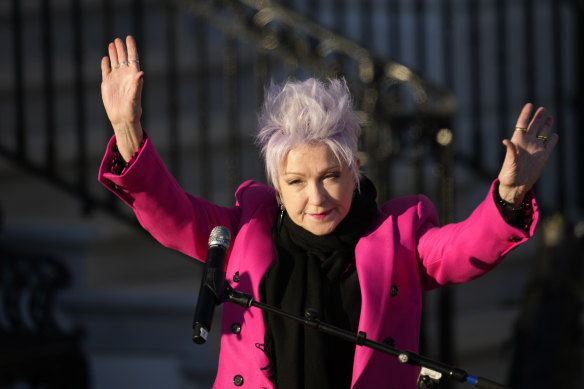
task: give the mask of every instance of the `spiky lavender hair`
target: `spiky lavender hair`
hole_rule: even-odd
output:
[[[327,145],[339,161],[345,163],[351,170],[357,186],[359,182],[359,172],[356,163],[357,157],[358,139],[361,132],[357,115],[353,109],[350,93],[344,79],[334,79],[324,82],[311,78],[304,81],[289,81],[281,85],[272,84],[266,89],[264,103],[259,115],[259,130],[256,140],[261,149],[268,181],[279,191],[278,178],[283,160],[291,149],[300,145],[323,143]]]

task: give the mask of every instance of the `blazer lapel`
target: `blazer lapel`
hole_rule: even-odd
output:
[[[239,254],[230,260],[228,272],[233,275],[237,273],[238,282],[231,282],[233,288],[242,292],[250,294],[255,301],[260,301],[260,284],[267,270],[274,260],[275,256],[271,236],[271,229],[275,220],[276,207],[268,207],[258,210],[257,214],[249,220],[243,222],[235,243],[239,248],[233,251]],[[248,318],[244,322],[246,335],[244,339],[248,344],[247,349],[252,350],[259,367],[262,368],[268,365],[269,361],[262,348],[264,341],[265,325],[262,312],[258,307],[247,308],[244,315]],[[266,376],[268,371],[263,371]]]
[[[362,238],[358,243],[356,249],[356,264],[362,296],[362,305],[359,326],[359,331],[365,331],[368,339],[373,341],[382,342],[384,337],[382,333],[383,325],[383,320],[386,316],[385,312],[389,301],[392,275],[394,251],[393,236],[387,233],[392,228],[383,228],[383,224],[392,223],[392,216],[383,222],[382,226],[378,227],[369,235]],[[357,346],[354,360],[352,386],[356,383],[373,354],[373,350],[365,346]]]

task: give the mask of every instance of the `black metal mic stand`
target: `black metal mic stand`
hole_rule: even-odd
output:
[[[316,311],[308,309],[304,317],[289,313],[275,307],[256,301],[248,294],[235,290],[226,283],[226,290],[223,297],[223,302],[229,302],[237,304],[245,308],[256,307],[268,312],[284,317],[302,324],[308,327],[343,339],[359,346],[365,346],[384,353],[397,357],[400,363],[418,366],[422,368],[421,375],[418,381],[418,389],[432,389],[443,377],[460,382],[466,382],[482,389],[510,389],[505,386],[481,377],[472,376],[462,369],[439,362],[409,351],[403,351],[387,345],[367,339],[366,333],[362,331],[357,334],[337,327],[332,326],[319,320]]]

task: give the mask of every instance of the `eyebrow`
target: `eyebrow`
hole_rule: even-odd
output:
[[[334,165],[329,167],[328,167],[318,173],[320,175],[331,172],[331,171],[342,170],[342,166],[338,165]],[[299,172],[291,172],[283,171],[282,174],[285,175],[291,175],[304,176],[304,174]]]

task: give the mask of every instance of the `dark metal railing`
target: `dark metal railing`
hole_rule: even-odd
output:
[[[378,186],[381,200],[390,197],[391,185],[387,179],[389,172],[387,168],[390,159],[400,153],[398,145],[391,148],[381,139],[387,139],[395,143],[403,143],[403,133],[417,127],[420,136],[415,142],[434,136],[441,127],[449,128],[456,104],[451,93],[429,83],[413,71],[394,61],[381,59],[362,46],[324,28],[310,19],[274,3],[249,1],[196,1],[184,0],[177,2],[200,17],[208,21],[230,37],[251,44],[262,56],[268,56],[273,63],[274,58],[279,59],[294,72],[306,72],[325,77],[343,75],[349,83],[362,118],[362,124],[365,130],[362,144],[368,164],[366,169]],[[267,74],[260,77],[259,89],[264,85]],[[238,50],[231,50],[229,56],[234,55]],[[227,83],[236,87],[236,81]],[[233,107],[228,106],[226,111],[231,112]],[[236,124],[231,122],[230,129]]]
[[[380,201],[396,195],[426,191],[439,206],[443,223],[452,220],[455,191],[452,172],[454,162],[486,182],[495,177],[504,153],[499,140],[508,136],[521,105],[530,100],[547,106],[554,115],[562,140],[537,190],[542,208],[563,213],[570,222],[577,222],[584,211],[584,175],[581,131],[583,99],[584,16],[581,2],[544,0],[533,1],[377,0],[290,1],[246,0],[85,0],[24,2],[15,0],[0,6],[0,42],[8,54],[0,59],[0,155],[79,198],[84,213],[99,209],[135,224],[127,209],[96,182],[95,177],[104,146],[112,132],[99,98],[99,59],[106,54],[106,45],[114,36],[135,35],[146,74],[143,123],[170,169],[187,191],[222,204],[231,204],[234,190],[244,178],[263,180],[263,170],[253,143],[255,114],[263,96],[263,88],[269,81],[310,75],[347,77],[365,131],[361,143],[366,172],[378,185]],[[445,321],[442,339],[449,343],[451,325]]]
[[[275,4],[249,1],[181,1],[179,9],[167,2],[140,0],[117,2],[107,1],[83,3],[79,0],[54,5],[47,0],[35,7],[18,1],[11,2],[11,14],[3,16],[11,23],[6,35],[12,46],[11,65],[8,73],[14,80],[12,88],[3,90],[4,102],[15,105],[11,117],[14,126],[2,128],[3,139],[13,136],[16,140],[16,146],[0,139],[0,153],[80,198],[86,212],[96,207],[106,209],[121,217],[132,220],[110,197],[98,189],[94,182],[94,170],[100,151],[93,131],[104,122],[104,142],[111,132],[98,99],[99,73],[97,65],[108,41],[116,35],[135,34],[146,67],[147,83],[144,94],[144,126],[156,137],[165,139],[158,143],[170,169],[191,191],[224,203],[231,200],[225,193],[232,192],[243,178],[262,178],[261,166],[252,166],[245,172],[241,168],[255,151],[252,141],[254,116],[265,85],[271,79],[283,79],[290,75],[346,76],[362,116],[365,130],[363,145],[368,172],[380,188],[381,200],[391,196],[388,164],[408,142],[424,142],[441,127],[450,127],[455,105],[452,95],[445,89],[434,86],[406,67],[394,61],[381,59],[366,48],[324,28],[313,20]],[[185,177],[185,160],[193,160],[184,154],[188,143],[198,166],[196,181]],[[194,61],[181,59],[178,39],[193,40]],[[186,93],[187,84],[195,93],[193,106],[179,95]],[[28,38],[38,23],[40,40],[30,43]],[[211,149],[218,151],[228,161],[215,161]],[[194,34],[179,30],[181,23],[193,28]],[[35,63],[40,72],[33,75],[28,63]],[[219,169],[227,182],[216,182]],[[414,139],[403,134],[416,127]],[[245,104],[250,90],[253,94],[252,104]],[[195,119],[187,127],[184,123],[187,116]],[[150,30],[158,31],[162,37],[149,35]],[[149,60],[159,54],[165,61]],[[218,104],[208,100],[218,94]],[[64,15],[71,15],[70,22],[63,22]],[[364,22],[363,31],[373,32]],[[99,48],[88,46],[87,42],[99,44]],[[219,132],[222,142],[212,135]],[[92,75],[87,72],[89,67],[96,70]],[[44,140],[44,146],[38,146],[38,139]],[[196,13],[193,18],[184,10]],[[64,100],[71,105],[62,107]],[[226,119],[216,124],[219,117]]]
[[[144,123],[148,130],[166,128],[167,162],[176,177],[183,177],[181,116],[186,108],[193,111],[192,129],[200,138],[196,192],[213,198],[219,190],[213,190],[211,170],[207,169],[210,134],[217,105],[204,100],[215,88],[223,88],[221,110],[230,123],[220,124],[231,130],[228,177],[230,189],[249,172],[236,172],[246,154],[236,153],[243,147],[251,150],[249,129],[254,125],[248,114],[256,110],[263,86],[270,78],[283,79],[288,74],[343,75],[347,77],[362,115],[365,131],[362,147],[369,157],[368,172],[381,187],[382,199],[396,194],[389,177],[388,163],[406,148],[434,135],[437,128],[446,127],[454,130],[457,162],[471,166],[477,175],[492,179],[503,153],[498,141],[505,136],[522,101],[540,101],[550,108],[568,141],[560,143],[561,157],[555,157],[543,181],[558,183],[544,186],[540,199],[545,206],[559,210],[567,208],[581,213],[583,199],[580,168],[581,154],[568,147],[583,144],[577,125],[581,113],[577,107],[582,100],[581,77],[576,70],[582,62],[580,23],[582,12],[577,3],[538,1],[457,3],[453,1],[336,1],[330,4],[316,1],[174,1],[136,0],[119,2],[74,0],[56,5],[47,0],[34,5],[13,0],[4,16],[4,39],[12,53],[3,62],[11,81],[2,93],[10,126],[3,124],[0,150],[5,155],[83,199],[85,211],[103,205],[110,209],[114,203],[94,188],[92,174],[95,137],[88,137],[87,126],[96,124],[103,111],[97,100],[98,71],[88,74],[105,50],[105,45],[114,35],[135,34],[143,56],[162,52],[164,60],[155,70],[147,66],[147,81],[156,78],[160,89],[145,88],[145,101],[152,105],[163,89],[165,100],[160,108],[145,111]],[[58,95],[71,94],[70,123],[76,158],[68,162],[76,172],[64,177],[58,172],[62,158],[62,127],[57,113]],[[197,95],[198,106],[187,107],[179,96],[186,79]],[[252,77],[253,105],[241,104],[242,81]],[[456,110],[452,94],[425,81],[412,68],[453,90],[463,109]],[[195,59],[183,60],[179,40],[191,39]],[[547,36],[535,48],[534,24],[543,25]],[[415,128],[433,128],[417,140]],[[416,148],[423,157],[436,146]],[[62,52],[67,52],[68,67],[61,68]],[[151,124],[161,112],[167,122]],[[387,58],[404,58],[409,68]],[[149,31],[154,27],[161,37],[158,43]],[[261,177],[260,168],[255,167],[251,178]],[[222,41],[222,55],[214,43],[208,41]],[[109,124],[104,124],[104,137],[110,136]],[[37,148],[38,139],[44,139],[44,147]],[[72,16],[63,23],[61,14]],[[462,33],[463,45],[455,43]],[[424,179],[415,179],[417,189]],[[192,26],[190,32],[180,25]],[[486,84],[484,74],[491,73]],[[492,56],[484,52],[489,46]]]
[[[562,133],[562,140],[537,190],[540,203],[546,210],[565,213],[573,224],[581,218],[584,202],[582,187],[584,180],[581,170],[573,167],[581,166],[582,155],[571,147],[581,147],[584,143],[579,128],[582,118],[580,109],[584,104],[581,72],[583,36],[582,29],[583,7],[581,2],[540,0],[492,1],[420,0],[358,1],[337,0],[329,2],[319,2],[318,12],[311,1],[279,1],[309,16],[334,31],[340,31],[355,42],[367,42],[366,46],[387,58],[398,58],[400,62],[453,91],[460,104],[453,120],[457,166],[469,166],[476,175],[486,180],[495,177],[504,151],[499,141],[508,136],[521,106],[527,101],[546,106],[556,119],[555,127]],[[334,7],[346,10],[344,18],[327,16],[336,15]],[[353,15],[354,23],[348,25],[346,15]],[[372,35],[373,24],[377,27]]]

